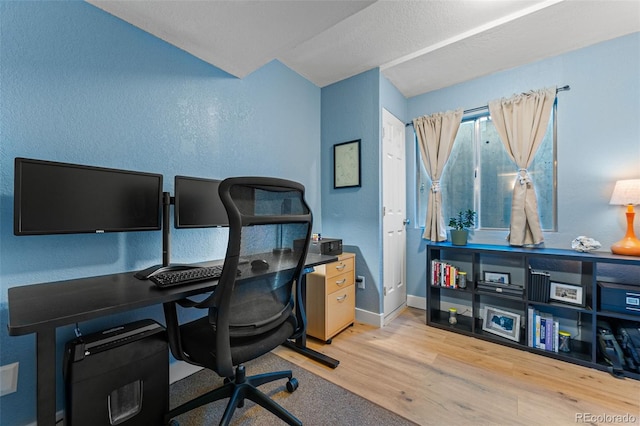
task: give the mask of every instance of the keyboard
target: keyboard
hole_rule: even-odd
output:
[[[222,265],[215,265],[217,266],[205,267],[197,267],[186,269],[170,270],[154,274],[149,278],[157,287],[164,288],[202,281],[219,279],[222,272]]]

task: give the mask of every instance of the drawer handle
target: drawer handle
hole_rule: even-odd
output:
[[[341,271],[342,270],[346,267],[346,264],[340,264],[342,265],[338,265],[337,264],[336,269]]]
[[[341,279],[343,280],[337,281],[336,280],[336,285],[341,286],[345,284],[347,280],[346,278]]]
[[[347,296],[347,294],[344,295],[336,298],[338,302],[344,302],[346,300]]]

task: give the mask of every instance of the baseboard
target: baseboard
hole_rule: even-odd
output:
[[[61,410],[56,412],[55,420],[55,424],[58,425],[62,425],[63,423],[62,424],[64,417],[64,410]],[[34,421],[25,425],[26,426],[37,426],[37,422]]]
[[[424,310],[426,310],[426,297],[413,296],[409,295],[408,297],[407,295],[407,306]]]
[[[356,308],[356,320],[360,322],[374,326],[380,328],[384,327],[384,314],[380,314],[371,312],[362,309]],[[411,296],[407,296],[407,306],[424,310],[426,310],[426,297]]]
[[[361,309],[356,308],[356,320],[360,322],[368,324],[379,328],[383,327],[383,314],[379,314],[368,311]]]
[[[189,376],[203,369],[203,367],[196,366],[183,361],[175,361],[169,364],[169,384],[172,384]]]

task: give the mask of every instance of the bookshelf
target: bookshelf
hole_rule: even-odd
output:
[[[621,304],[611,298],[611,289],[630,289],[640,295],[640,258],[600,252],[582,253],[571,250],[472,244],[457,246],[444,242],[427,245],[427,277],[426,288],[427,302],[426,323],[431,326],[581,365],[606,371],[609,367],[598,348],[598,324],[607,323],[614,329],[623,323],[640,329],[640,311],[625,305],[623,295]],[[625,368],[624,376],[640,381],[640,372]],[[460,288],[457,284],[460,272],[466,272],[466,288]],[[456,308],[457,320],[453,325],[449,323],[450,308]],[[561,344],[561,337],[565,338],[570,335],[569,352]]]

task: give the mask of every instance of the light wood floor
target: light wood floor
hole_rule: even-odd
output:
[[[425,311],[409,308],[388,326],[379,329],[365,324],[357,323],[334,338],[331,345],[309,338],[307,346],[340,360],[338,368],[332,369],[280,346],[275,352],[280,356],[318,375],[421,425],[565,425],[585,423],[592,424],[640,424],[640,382],[632,379],[617,379],[606,373],[430,327],[425,324]]]

